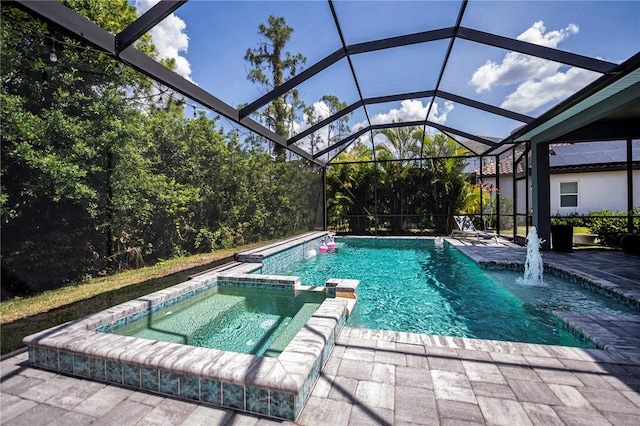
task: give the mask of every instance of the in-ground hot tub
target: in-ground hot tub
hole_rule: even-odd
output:
[[[113,330],[115,334],[188,345],[256,355],[277,357],[281,353],[314,313],[325,299],[327,293],[316,291],[286,291],[271,289],[240,288],[219,283],[213,287],[185,300]]]
[[[334,296],[342,294],[354,295],[358,284],[352,280],[334,281],[324,289],[328,296],[292,338],[277,357],[262,356],[114,334],[112,332],[218,286],[255,289],[267,289],[294,293],[302,290],[299,278],[256,274],[249,273],[262,267],[261,263],[235,263],[193,277],[188,281],[72,322],[26,337],[24,341],[29,351],[29,361],[32,365],[64,373],[131,387],[281,419],[295,420],[300,413],[335,343],[336,337],[344,325],[348,307],[354,300]],[[317,246],[324,233],[311,233],[279,244],[279,258],[287,249],[292,253],[305,253],[307,247]],[[260,261],[260,253],[251,252],[252,261]]]

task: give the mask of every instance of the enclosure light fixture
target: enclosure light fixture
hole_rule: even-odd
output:
[[[57,50],[56,52],[54,41],[51,46],[50,52],[49,55],[49,61],[52,63],[57,63],[58,59]]]

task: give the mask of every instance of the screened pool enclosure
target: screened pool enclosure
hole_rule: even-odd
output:
[[[350,1],[267,2],[187,1],[135,2],[138,16],[117,32],[89,13],[74,11],[75,2],[19,1],[10,3],[47,25],[42,41],[56,57],[57,66],[64,66],[65,50],[90,49],[113,61],[114,73],[125,67],[151,79],[157,87],[156,99],[179,99],[187,116],[218,117],[222,126],[236,130],[243,142],[268,144],[275,160],[306,170],[304,175],[291,175],[290,188],[304,187],[310,203],[300,227],[360,233],[451,232],[453,214],[469,213],[477,225],[509,238],[524,237],[533,224],[548,241],[552,217],[566,210],[553,210],[555,190],[552,184],[554,146],[616,141],[618,155],[606,161],[596,154],[579,165],[586,171],[617,170],[623,176],[610,189],[618,205],[602,198],[602,209],[626,211],[628,232],[633,230],[634,211],[640,204],[640,3],[620,2]],[[261,86],[249,78],[252,57],[269,52],[268,30],[276,27],[278,16],[291,30],[282,54],[284,76]],[[175,27],[186,44],[173,43],[173,70],[158,52]],[[290,113],[284,121],[277,120],[278,104]],[[150,36],[157,50],[142,49]],[[575,193],[562,193],[557,199],[568,200]],[[274,70],[265,64],[263,76]]]

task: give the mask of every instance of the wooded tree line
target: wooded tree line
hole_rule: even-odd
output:
[[[322,225],[321,173],[304,160],[274,161],[269,145],[255,137],[243,138],[236,129],[225,130],[217,118],[210,119],[201,111],[196,118],[184,118],[185,101],[103,54],[81,45],[18,9],[2,3],[1,123],[2,143],[1,187],[2,229],[2,295],[48,289],[89,277],[189,253],[202,252],[304,232]],[[71,1],[66,3],[115,35],[136,19],[135,9],[124,0],[89,2]],[[153,42],[146,36],[135,46],[153,56]]]

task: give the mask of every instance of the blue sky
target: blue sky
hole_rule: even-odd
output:
[[[190,0],[151,32],[160,56],[178,57],[178,72],[233,107],[250,102],[263,94],[258,87],[245,79],[249,66],[244,60],[245,51],[261,42],[257,25],[267,22],[268,15],[283,16],[294,31],[287,48],[290,53],[306,55],[308,67],[342,46],[327,1],[241,1]],[[640,1],[509,1],[495,2],[471,0],[467,7],[461,26],[514,38],[616,63],[622,62],[640,50]],[[459,39],[454,45],[440,89],[533,116],[539,115],[597,78],[598,74]],[[347,44],[453,26],[460,7],[460,1],[350,1],[333,2]],[[434,89],[449,41],[439,41],[353,56],[353,62],[365,98],[419,90]],[[479,117],[466,107],[437,98],[429,119],[478,135],[505,137],[521,123],[497,117]],[[349,104],[359,99],[347,61],[343,60],[301,86],[304,101],[322,111],[322,106],[316,102],[322,95],[330,94]],[[424,116],[430,99],[415,99],[397,103],[372,106],[368,114],[373,122]],[[363,111],[355,113],[350,123],[354,129],[366,122]],[[140,12],[148,9],[156,0],[136,0]],[[297,125],[297,131],[309,126],[302,122]]]

